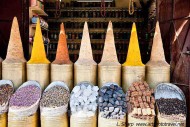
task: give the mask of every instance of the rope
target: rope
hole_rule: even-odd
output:
[[[132,15],[134,14],[134,0],[129,0],[129,14]]]

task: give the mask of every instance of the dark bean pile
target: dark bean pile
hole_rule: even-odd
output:
[[[7,84],[3,85],[1,85],[0,88],[0,105],[2,105],[6,103],[7,103],[7,100],[8,102],[10,98],[13,93],[13,87],[11,85]]]
[[[39,99],[41,94],[40,95],[41,91],[40,88],[34,85],[28,85],[19,89],[17,89],[17,90],[13,95],[10,100],[10,106],[25,107],[31,106],[36,103],[38,99]]]
[[[40,104],[43,107],[58,107],[63,106],[67,104],[68,104],[70,95],[69,90],[68,91],[65,87],[59,86],[55,86],[51,88],[50,89],[43,93],[42,98]]]
[[[175,99],[171,98],[167,99],[162,98],[158,99],[157,98],[156,102],[158,106],[159,112],[164,114],[166,115],[170,115],[174,114],[175,115],[182,114],[186,116],[186,106],[185,102],[176,98]]]
[[[99,92],[100,97],[99,98],[99,109],[101,113],[102,111],[102,117],[106,118],[115,119],[120,119],[124,118],[126,111],[127,113],[127,108],[126,99],[125,95],[122,89],[122,88],[117,85],[112,84],[109,86],[105,86],[100,89]]]

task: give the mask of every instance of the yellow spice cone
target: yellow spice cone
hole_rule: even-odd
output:
[[[61,30],[60,31],[58,45],[56,56],[56,58],[54,62],[52,63],[59,64],[67,64],[71,63],[69,56],[67,45],[66,36],[63,22],[60,26]]]
[[[98,65],[98,83],[99,87],[103,86],[104,83],[109,82],[114,82],[120,85],[121,85],[121,65],[118,61],[115,45],[113,30],[112,24],[111,20],[108,25],[108,27],[106,35],[105,43],[104,47],[103,54],[101,61]]]
[[[25,62],[27,61],[25,60],[23,50],[22,43],[20,35],[19,27],[17,18],[15,16],[12,23],[12,26],[10,36],[8,47],[7,52],[6,58],[5,58],[4,62],[12,62],[16,63]]]
[[[40,21],[38,17],[36,28],[34,39],[32,51],[31,57],[29,61],[28,60],[28,64],[35,64],[39,63],[44,64],[50,63],[48,59],[47,60],[46,55],[43,41],[42,36],[41,28],[40,25]]]
[[[166,62],[164,52],[162,41],[160,29],[159,25],[159,21],[158,23],[157,21],[156,26],[153,42],[151,54],[151,57],[149,61],[146,65],[147,74],[146,75],[146,80],[148,84],[149,84],[151,88],[155,88],[159,83],[166,82],[170,82],[170,65]]]
[[[145,67],[141,60],[141,56],[138,41],[137,32],[135,23],[134,22],[132,28],[131,33],[130,42],[129,44],[127,58],[125,63],[123,64],[122,69],[122,85],[124,92],[126,92],[130,85],[134,82],[139,81],[143,81],[145,78]]]
[[[78,60],[74,63],[79,64],[95,64],[96,66],[96,63],[93,59],[93,57],[91,45],[89,33],[87,22],[85,22],[84,26],[82,39],[80,49],[79,56]]]
[[[20,35],[19,27],[17,18],[15,16],[13,19],[10,36],[7,52],[6,58],[5,59],[2,63],[2,79],[9,80],[11,80],[14,84],[14,88],[16,89],[25,81],[26,77],[26,71],[25,67],[26,61],[24,57],[24,55],[22,43]]]
[[[64,81],[68,86],[71,91],[73,87],[73,63],[70,61],[69,54],[67,46],[66,36],[63,23],[60,26],[61,29],[60,32],[59,38],[57,51],[56,55],[56,59],[54,61],[51,65],[51,82],[56,81]]]
[[[129,44],[127,57],[126,62],[122,65],[125,66],[144,66],[144,65],[141,60],[141,56],[138,42],[137,32],[135,23],[134,22],[132,28],[131,33],[130,42]]]
[[[81,44],[79,55],[79,57],[77,61],[75,62],[74,67],[74,83],[75,85],[81,82],[82,81],[88,81],[95,85],[96,83],[97,68],[97,64],[93,59],[92,50],[90,41],[89,32],[87,24],[87,22],[85,22],[84,26],[82,39]]]

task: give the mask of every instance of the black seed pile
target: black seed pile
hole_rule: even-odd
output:
[[[167,99],[162,98],[158,99],[157,98],[156,102],[158,106],[159,112],[166,115],[173,115],[184,114],[182,115],[186,116],[186,106],[185,102],[176,98],[175,99],[171,98]]]

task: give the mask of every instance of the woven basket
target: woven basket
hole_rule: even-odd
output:
[[[51,108],[45,107],[40,106],[41,116],[41,126],[44,127],[68,127],[68,118],[67,114],[68,104],[66,104],[66,105],[58,107]],[[67,85],[63,82],[57,81],[53,82],[44,90],[44,92],[55,86],[61,86],[65,88],[69,91],[69,89]]]
[[[74,67],[74,86],[79,83],[83,81],[87,81],[92,83],[92,84],[96,85],[97,79],[97,65],[81,65],[75,64]]]
[[[126,118],[122,119],[108,119],[101,117],[101,113],[100,112],[98,119],[98,127],[119,127],[117,126],[122,127],[126,127]]]
[[[37,113],[34,114],[30,116],[20,116],[13,113],[9,113],[8,116],[8,127],[37,127],[39,126],[38,121],[38,117]]]
[[[2,63],[2,79],[9,80],[11,80],[13,82],[14,86],[15,90],[16,89],[24,82],[25,82],[26,78],[26,66],[25,68],[26,64],[24,63]]]
[[[161,83],[159,84],[158,84],[155,90],[155,98],[156,100],[162,98],[177,98],[184,101],[185,103],[186,101],[185,96],[180,88],[179,89],[176,85],[169,83]],[[158,115],[157,116],[157,126],[155,127],[172,127],[170,126],[179,127],[186,127],[186,120],[171,120],[167,118],[161,117],[157,104],[156,105],[156,110]],[[175,123],[177,125],[174,125]],[[186,111],[187,113],[187,108]],[[172,123],[173,125],[171,125]]]
[[[122,66],[122,87],[124,92],[126,93],[129,87],[133,82],[140,81],[144,81],[145,79],[145,66]]]
[[[41,86],[42,90],[43,90],[48,86],[50,77],[49,72],[50,74],[50,65],[48,64],[27,64],[27,80],[33,80],[38,81]]]
[[[51,64],[51,82],[56,81],[64,81],[68,86],[70,90],[71,91],[73,87],[73,64],[65,64],[61,65],[57,64]]]
[[[108,82],[114,82],[118,84],[119,85],[121,85],[121,65],[115,66],[104,66],[98,65],[98,86],[100,87],[104,86],[102,85]]]
[[[7,127],[7,113],[3,113],[5,114],[1,114],[0,117],[0,127]]]

